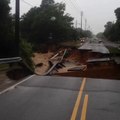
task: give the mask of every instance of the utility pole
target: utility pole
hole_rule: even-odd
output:
[[[76,19],[76,25],[75,26],[77,30],[77,24],[78,24]]]
[[[85,19],[85,30],[88,30],[86,29],[87,27],[87,19]]]
[[[88,28],[89,32],[91,30],[90,26],[89,24]]]
[[[20,43],[19,36],[20,32],[19,31],[19,22],[20,8],[20,0],[16,0],[15,11],[16,9],[15,18],[15,36],[16,46],[17,56],[19,56],[19,41]]]
[[[82,24],[83,15],[83,11],[81,11],[81,28],[82,30],[82,26],[83,22]]]

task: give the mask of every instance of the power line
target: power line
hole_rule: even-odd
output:
[[[74,8],[76,9],[80,16],[80,25],[82,30],[83,28],[83,18],[84,20],[83,15],[83,11],[77,8],[80,8],[75,4],[73,4],[77,2],[74,2],[74,3],[70,0],[71,3]]]
[[[74,5],[73,2],[70,0],[72,4],[76,9],[79,12],[79,11],[82,12],[82,10],[79,8],[78,4],[79,4],[77,1],[74,1]],[[85,25],[87,29],[88,22],[87,19],[86,18],[85,15],[82,15],[82,22],[84,20],[85,21]],[[83,22],[81,24],[83,24]],[[87,23],[86,23],[87,20]],[[79,9],[78,8],[79,8]],[[80,15],[81,16],[81,15]],[[81,26],[82,26],[82,25]]]
[[[81,10],[80,6],[79,5],[79,4],[75,1],[77,0],[74,1],[75,5],[79,11],[82,11],[84,10]]]
[[[67,0],[62,0],[62,2],[69,6],[72,10],[73,8],[73,6],[72,5],[67,3]]]
[[[87,31],[87,28],[90,28],[86,26],[90,26],[88,23],[88,21],[85,16],[85,13],[83,17],[83,18],[85,22],[86,29]],[[75,2],[78,6],[79,5],[79,1],[77,0],[75,0]]]
[[[80,12],[82,10],[78,9],[78,7],[70,0],[69,1],[68,3],[67,3],[67,0],[63,0],[61,1],[66,3],[66,5],[67,5],[72,8],[73,11],[73,6],[75,8],[77,12]],[[70,3],[72,4],[68,4],[69,3]]]
[[[68,3],[67,0],[62,0],[63,3],[64,1],[66,5],[67,5],[73,10],[74,7],[75,12],[76,10],[80,17],[80,23],[77,22],[77,24],[81,25],[80,26],[86,30],[90,28],[87,26],[89,26],[88,21],[85,16],[85,15],[84,13],[81,17],[81,12],[84,10],[81,10],[79,5],[77,4],[80,4],[76,1],[72,2],[74,1],[70,0],[69,1]],[[75,22],[75,28],[76,26],[76,20]],[[82,20],[81,21],[81,19],[82,19]],[[83,26],[84,26],[85,27],[83,27]]]
[[[66,0],[62,0],[61,3],[66,3]]]
[[[73,6],[75,6],[73,7],[77,10],[76,11],[80,13],[82,11],[80,10],[79,10],[77,6],[71,1],[73,0],[70,0],[70,1],[72,5]]]
[[[12,0],[11,3],[15,2],[15,0]]]
[[[33,5],[28,2],[24,0],[21,1],[28,5],[32,7],[35,7]]]

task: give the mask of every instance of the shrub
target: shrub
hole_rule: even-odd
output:
[[[20,47],[20,55],[22,58],[25,65],[33,72],[34,71],[34,67],[33,62],[31,57],[33,56],[33,49],[32,51],[33,45],[32,47],[31,43],[29,43],[25,40],[21,40]]]

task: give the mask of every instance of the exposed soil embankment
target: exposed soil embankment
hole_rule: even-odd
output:
[[[43,75],[49,68],[50,67],[49,62],[50,58],[54,55],[53,54],[52,52],[48,52],[46,53],[34,53],[34,57],[32,59],[35,66],[35,73],[39,75]]]
[[[12,67],[11,66],[8,68],[4,70],[0,71],[0,91],[1,91],[17,83],[18,82],[19,82],[24,78],[32,74],[29,70],[24,67],[19,67],[15,65],[16,66]]]
[[[63,50],[67,49],[67,51],[63,60],[63,65],[62,69],[60,66],[54,73],[53,71],[53,75],[67,76],[82,77],[98,78],[113,79],[119,79],[120,81],[120,64],[112,64],[107,62],[99,63],[92,63],[91,65],[87,63],[87,60],[92,59],[100,58],[104,55],[102,55],[98,53],[92,53],[89,51],[81,51],[77,49],[73,48],[68,48],[68,47],[66,48],[61,48],[53,52],[41,53],[34,53],[34,57],[32,58],[35,68],[35,73],[39,75],[44,75],[45,72],[47,72],[51,65],[50,63],[53,63],[59,60],[59,56],[60,58],[62,53],[61,51],[65,51]],[[31,74],[25,67],[20,67],[16,68],[9,66],[11,68],[3,71],[0,71],[0,91],[18,82],[27,76]],[[73,69],[70,69],[75,67],[80,67],[80,70],[71,70]],[[54,56],[53,59],[49,59],[53,56]],[[59,53],[58,56],[55,54]],[[51,61],[51,62],[48,61],[52,60]],[[119,60],[118,58],[117,60]]]
[[[83,77],[99,78],[112,79],[120,79],[120,64],[115,63],[113,59],[113,62],[110,58],[110,61],[97,61],[96,63],[96,61],[90,64],[86,62],[88,61],[86,60],[93,59],[98,59],[98,60],[102,58],[103,55],[102,55],[98,53],[92,53],[88,51],[71,50],[68,54],[67,58],[65,60],[66,62],[64,63],[66,67],[61,69],[59,69],[57,73],[54,74],[57,75],[66,76]],[[76,67],[80,67],[81,69],[81,66],[86,66],[86,68],[84,69],[76,70],[75,66]],[[72,71],[68,70],[73,68],[75,68],[75,70],[70,70]],[[69,62],[69,66],[68,64]]]
[[[92,69],[92,67],[87,67],[87,68],[84,72],[83,70],[75,71],[68,71],[66,70],[65,72],[65,70],[62,72],[56,73],[56,75],[65,76],[80,77],[85,77],[94,78],[98,78],[113,79],[119,79],[120,81],[120,65],[118,65],[116,66],[102,67],[95,67],[95,65]]]

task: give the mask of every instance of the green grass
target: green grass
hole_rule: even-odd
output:
[[[3,71],[8,69],[9,68],[9,64],[0,64],[0,71]]]
[[[120,54],[120,49],[114,47],[110,47],[108,48],[110,52],[110,53],[115,54]]]

